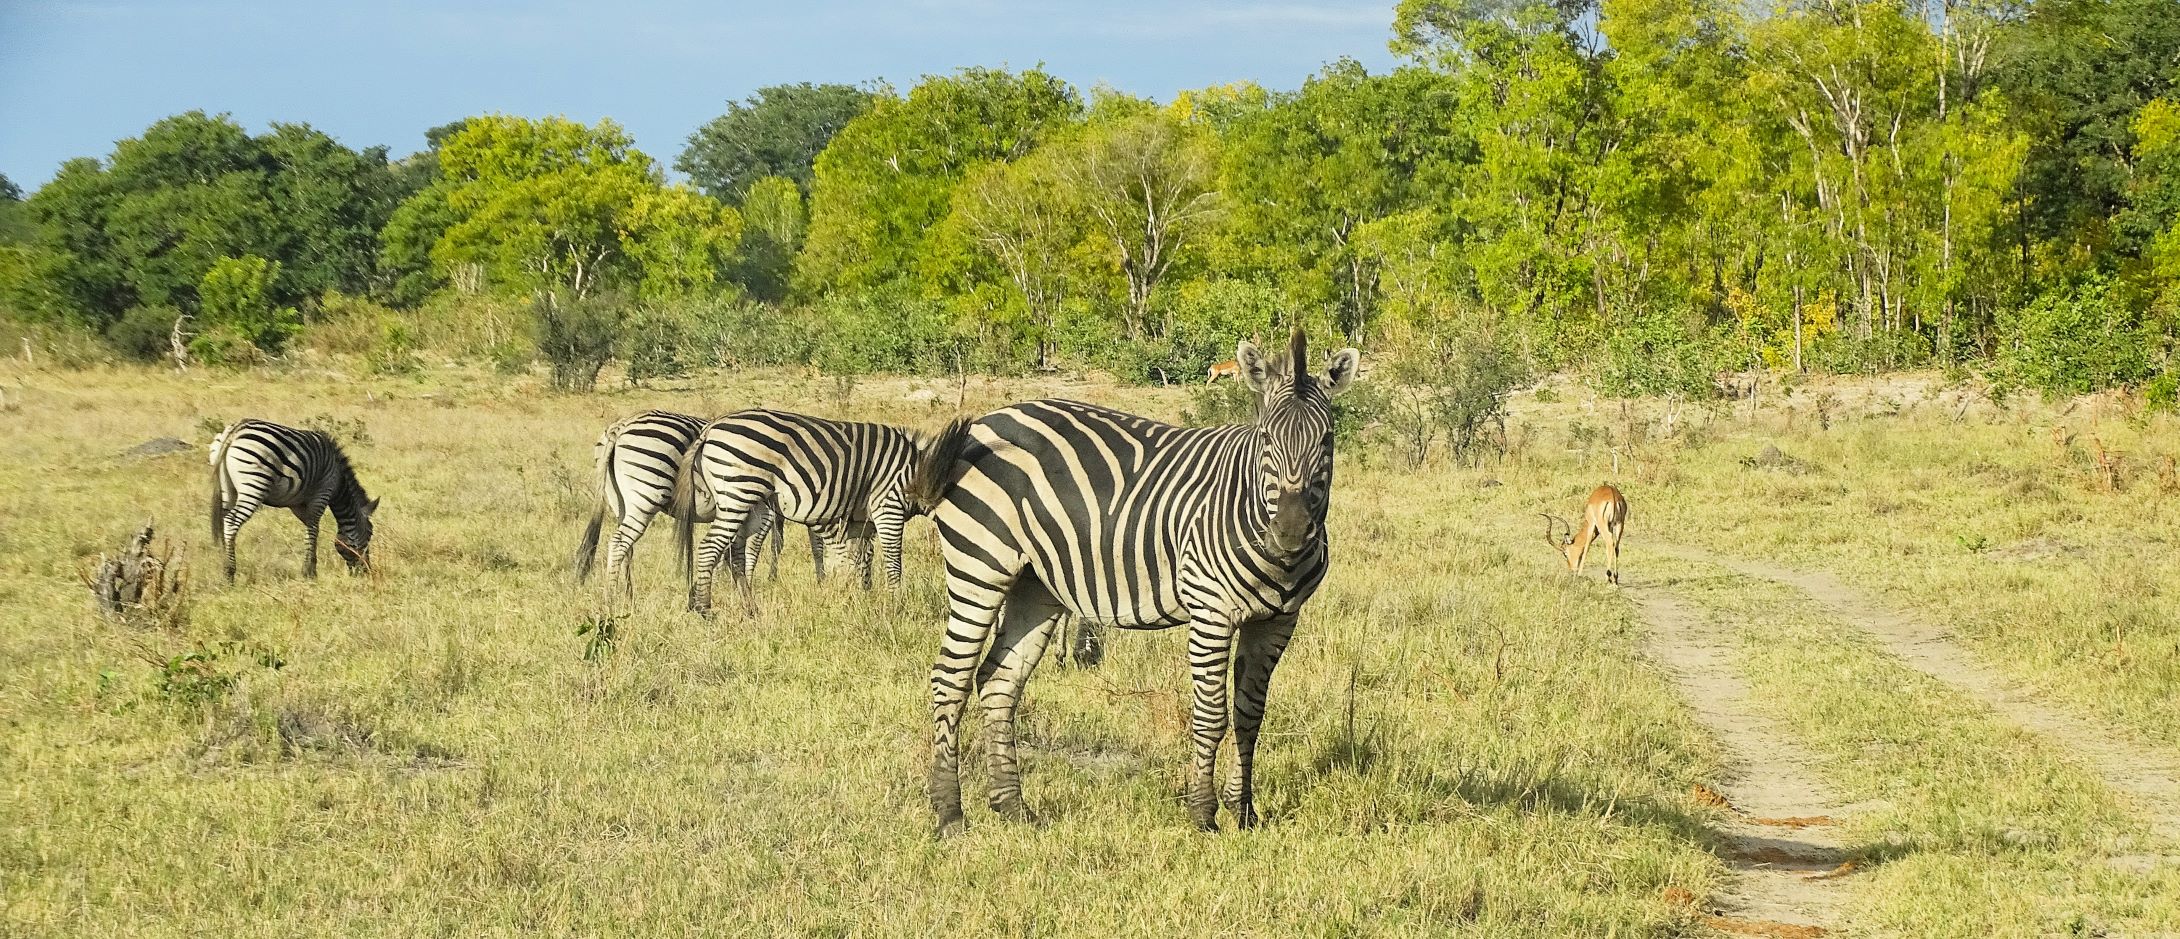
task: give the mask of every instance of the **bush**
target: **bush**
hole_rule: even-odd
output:
[[[207,271],[199,287],[199,319],[205,326],[207,334],[222,330],[239,337],[266,353],[277,353],[301,327],[301,316],[294,308],[275,306],[271,299],[271,290],[280,273],[281,264],[252,255],[236,258],[221,258]]]
[[[205,330],[189,341],[188,348],[192,357],[205,364],[214,366],[243,367],[263,364],[269,361],[269,356],[246,335],[230,325],[219,325]]]
[[[2155,338],[2110,280],[2098,275],[2077,283],[2048,290],[2027,307],[1999,318],[2002,337],[1994,381],[2035,388],[2050,394],[2082,394],[2108,387],[2136,383],[2151,377],[2151,352]]]
[[[144,362],[156,362],[167,358],[172,352],[172,331],[180,312],[172,306],[134,306],[105,330],[105,339],[116,351],[131,359]]]
[[[599,373],[613,357],[620,337],[624,316],[621,298],[609,294],[571,300],[541,299],[534,304],[538,353],[552,368],[552,385],[557,391],[584,392],[594,388]]]
[[[688,373],[694,350],[694,331],[686,320],[675,311],[663,309],[650,309],[638,314],[629,321],[622,338],[622,354],[627,363],[627,377],[630,383],[638,385],[651,379],[679,377]]]
[[[1718,393],[1712,377],[1724,369],[1718,341],[1672,314],[1642,314],[1616,323],[1607,336],[1600,387],[1609,394],[1622,397],[1651,394],[1706,398]]]
[[[1172,308],[1172,328],[1162,336],[1129,343],[1115,339],[1103,362],[1123,381],[1184,384],[1202,382],[1210,365],[1232,359],[1239,340],[1250,337],[1275,346],[1285,340],[1277,324],[1293,320],[1291,300],[1278,289],[1243,281],[1222,279],[1184,283],[1166,293]]]

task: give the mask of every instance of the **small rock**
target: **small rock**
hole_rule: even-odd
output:
[[[129,458],[152,458],[192,450],[191,446],[178,438],[170,437],[162,437],[143,442],[123,452],[122,456]]]
[[[1754,457],[1743,458],[1740,462],[1745,467],[1755,469],[1769,469],[1798,474],[1810,472],[1811,466],[1807,462],[1787,454],[1775,445],[1768,445]]]
[[[1477,488],[1493,488],[1503,485],[1500,480],[1493,478],[1486,478],[1477,483]]]

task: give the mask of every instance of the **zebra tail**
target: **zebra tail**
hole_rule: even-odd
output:
[[[928,514],[944,500],[954,484],[954,467],[962,459],[971,440],[969,419],[957,418],[926,445],[916,465],[907,490],[909,507],[917,514]]]
[[[695,532],[698,498],[697,487],[704,484],[700,472],[697,468],[709,428],[708,424],[699,430],[694,440],[682,459],[677,472],[673,494],[671,514],[675,517],[676,538],[682,571],[686,580],[693,585],[695,571],[694,558]]]
[[[229,508],[225,497],[224,463],[235,425],[230,425],[217,435],[211,445],[211,475],[210,528],[214,546],[224,545],[224,520]]]
[[[595,565],[597,550],[608,505],[614,486],[614,454],[617,442],[619,424],[607,430],[600,440],[602,455],[596,462],[600,470],[601,482],[599,500],[579,542],[574,559],[575,572],[579,582],[586,582]]]

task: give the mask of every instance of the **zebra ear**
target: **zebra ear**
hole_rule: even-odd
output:
[[[1348,390],[1359,375],[1360,363],[1359,351],[1354,348],[1344,348],[1333,354],[1327,369],[1327,395],[1336,396]]]
[[[366,507],[366,514],[375,513],[379,506],[380,502],[380,497],[374,497],[367,502]]]
[[[1250,389],[1261,394],[1270,383],[1271,375],[1271,365],[1264,354],[1253,341],[1243,340],[1238,344],[1235,359],[1241,376]]]

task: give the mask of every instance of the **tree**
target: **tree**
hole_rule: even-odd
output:
[[[806,83],[767,86],[743,101],[729,103],[727,112],[694,131],[675,165],[703,192],[729,205],[740,207],[757,181],[771,176],[790,179],[806,194],[812,183],[815,160],[834,136],[850,121],[867,110],[876,96],[872,92],[844,84],[815,85]]]
[[[120,141],[107,163],[86,159],[72,161],[27,204],[42,246],[56,255],[51,293],[90,323],[104,325],[138,304],[170,304],[193,310],[203,278],[219,260],[249,255],[282,262],[282,270],[267,287],[277,304],[294,305],[332,288],[361,291],[373,275],[374,238],[396,199],[393,176],[381,150],[352,151],[305,125],[276,125],[270,134],[254,138],[229,117],[190,112],[155,122],[141,137]]]
[[[1025,157],[1049,130],[1073,120],[1082,111],[1079,97],[1067,84],[1035,68],[1019,73],[973,67],[948,76],[927,77],[903,98],[880,97],[868,111],[848,123],[818,157],[811,196],[809,234],[795,266],[797,283],[810,290],[868,287],[909,275],[925,262],[930,229],[948,214],[953,186],[976,165]]]
[[[440,180],[396,214],[387,243],[407,259],[424,236],[440,232],[427,250],[440,279],[469,268],[482,272],[484,285],[506,293],[579,301],[604,288],[625,287],[647,298],[705,291],[717,283],[740,237],[740,219],[733,210],[691,190],[663,186],[656,165],[611,120],[590,126],[560,118],[537,120],[497,115],[469,119],[439,147]]]
[[[2021,208],[2024,237],[2062,245],[2079,245],[2101,258],[2132,257],[2144,246],[2131,240],[2116,246],[2117,256],[2099,250],[2111,236],[2106,223],[2121,208],[2130,182],[2134,115],[2150,100],[2173,90],[2180,81],[2180,21],[2167,0],[2039,0],[1995,32],[1991,54],[1997,83],[2019,110],[2033,137],[2021,184],[2029,196]],[[2051,254],[2053,264],[2076,264],[2080,256],[2061,249]]]
[[[1153,290],[1175,262],[1206,227],[1216,211],[1216,160],[1209,139],[1168,114],[1149,112],[1091,124],[1078,137],[1063,144],[1055,163],[1059,182],[1069,187],[1105,243],[1127,290],[1123,327],[1128,340],[1140,339],[1150,314]]]
[[[1235,121],[1221,148],[1220,185],[1225,212],[1215,249],[1219,266],[1287,287],[1306,307],[1334,311],[1336,327],[1355,340],[1365,335],[1378,308],[1378,280],[1370,258],[1357,250],[1353,240],[1361,227],[1427,200],[1453,164],[1465,159],[1471,144],[1453,121],[1455,101],[1446,75],[1415,67],[1373,77],[1359,63],[1343,59],[1307,81],[1301,89]]]
[[[758,180],[751,185],[741,207],[746,228],[735,279],[755,298],[776,302],[786,298],[795,253],[800,249],[807,231],[808,221],[801,191],[793,181],[784,177],[773,176]]]
[[[199,290],[200,304],[198,318],[205,334],[228,333],[267,353],[277,353],[300,326],[300,317],[295,309],[278,305],[272,298],[273,286],[280,276],[282,264],[248,254],[238,258],[222,258],[215,262],[205,275]]]
[[[1050,153],[1039,153],[1012,164],[992,163],[973,171],[956,192],[953,216],[949,221],[996,263],[1014,289],[1035,347],[1035,366],[1041,370],[1054,367],[1055,324],[1074,284],[1063,256],[1082,239],[1084,209],[1064,182],[1067,172]]]

